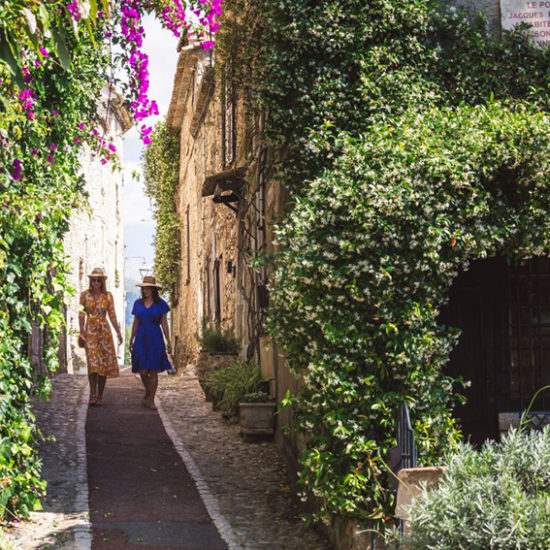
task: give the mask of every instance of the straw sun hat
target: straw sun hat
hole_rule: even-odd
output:
[[[142,283],[139,283],[135,286],[144,287],[154,287],[158,289],[161,289],[162,287],[156,283],[156,280],[154,276],[145,276]]]
[[[107,276],[105,272],[102,268],[97,267],[96,266],[88,276],[90,278],[107,278]]]

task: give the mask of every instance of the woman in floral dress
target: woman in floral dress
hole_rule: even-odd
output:
[[[106,290],[106,275],[102,268],[95,268],[89,276],[90,282],[90,288],[82,293],[80,299],[81,311],[79,316],[80,332],[80,339],[85,345],[90,391],[90,405],[102,405],[103,394],[106,383],[106,378],[119,376],[118,362],[112,335],[107,319],[107,315],[118,336],[118,343],[122,345],[122,337],[120,327],[117,321],[114,306],[114,302],[112,294]]]

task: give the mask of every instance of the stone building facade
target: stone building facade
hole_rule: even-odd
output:
[[[263,117],[247,109],[245,101],[214,68],[214,55],[195,44],[190,43],[180,49],[167,123],[180,132],[180,167],[177,209],[180,221],[181,251],[180,277],[175,289],[172,313],[172,332],[178,365],[196,362],[200,349],[196,336],[205,324],[220,323],[223,328],[232,328],[241,344],[241,358],[258,361],[273,396],[280,399],[294,382],[276,348],[264,333],[264,318],[268,303],[267,276],[263,267],[256,265],[255,258],[274,253],[271,226],[280,214],[287,199],[283,186],[266,178],[269,152],[259,141]]]
[[[94,267],[103,267],[107,274],[107,288],[113,295],[117,317],[122,326],[124,322],[124,248],[122,218],[122,204],[123,172],[113,169],[112,163],[101,164],[100,160],[89,147],[84,146],[81,153],[81,165],[86,184],[85,189],[88,199],[81,209],[73,214],[70,221],[70,228],[64,239],[64,246],[68,262],[71,268],[70,282],[75,290],[75,295],[70,298],[66,305],[67,330],[61,350],[62,360],[70,374],[84,368],[86,364],[84,350],[77,347],[77,335],[79,328],[79,294],[89,287],[88,275]],[[130,128],[132,123],[128,114],[120,104],[120,99],[113,90],[105,85],[100,102],[100,119],[105,140],[115,145],[120,162],[123,134]],[[123,362],[123,345],[118,348],[119,362]]]

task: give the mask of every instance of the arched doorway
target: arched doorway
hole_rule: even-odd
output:
[[[499,414],[522,411],[526,408],[535,392],[541,387],[550,383],[550,258],[534,258],[517,265],[509,265],[503,257],[474,261],[468,270],[457,277],[451,289],[449,303],[440,314],[440,323],[458,327],[463,330],[457,346],[452,353],[446,371],[453,377],[461,376],[472,384],[463,391],[468,400],[466,404],[456,408],[455,414],[461,421],[465,437],[475,443],[480,443],[487,438],[498,438]],[[550,393],[539,397],[533,410],[550,410]]]

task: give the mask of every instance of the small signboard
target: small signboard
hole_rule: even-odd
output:
[[[526,23],[532,26],[525,31],[540,47],[548,47],[550,44],[550,0],[501,0],[501,13],[502,29],[509,30],[521,23]]]

